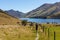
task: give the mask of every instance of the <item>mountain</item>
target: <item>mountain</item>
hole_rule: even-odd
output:
[[[41,6],[31,11],[26,14],[26,17],[33,18],[60,18],[60,2],[57,2],[53,4],[47,4],[49,3],[44,4]]]
[[[21,12],[13,10],[13,9],[6,11],[9,15],[14,16],[12,17],[22,18],[25,14]]]
[[[3,25],[6,24],[4,25],[10,24],[8,25],[13,24],[14,24],[14,25],[18,23],[16,22],[20,22],[20,20],[8,14],[2,10],[0,8],[0,25],[3,24]]]
[[[50,8],[52,4],[46,4],[48,3],[44,4],[41,6],[31,11],[26,14],[26,17],[34,17],[36,15],[40,14],[44,11],[45,11],[49,8]]]

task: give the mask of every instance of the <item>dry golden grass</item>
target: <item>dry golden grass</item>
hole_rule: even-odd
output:
[[[25,26],[15,25],[0,25],[0,40],[35,40],[35,36],[37,35],[33,32],[34,31],[29,28],[30,27]]]
[[[0,12],[0,25],[3,24],[10,24],[8,25],[13,24],[17,24],[17,22],[22,22],[20,20],[9,15],[5,13]]]
[[[9,15],[3,12],[0,12],[0,40],[35,40],[36,34],[35,32],[34,34],[35,30],[32,30],[35,28],[33,26],[31,27],[28,25],[25,26],[21,25],[21,20],[20,20]]]

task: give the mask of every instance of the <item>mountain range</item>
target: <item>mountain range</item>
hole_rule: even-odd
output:
[[[25,13],[18,11],[16,11],[12,9],[10,10],[5,11],[5,12],[14,17],[21,18],[25,15]]]
[[[55,2],[57,3],[49,4],[51,3],[46,3],[44,4],[39,7],[38,7],[35,9],[29,12],[25,13],[18,11],[12,10],[14,9],[9,10],[5,10],[4,12],[9,15],[16,18],[37,18],[50,19],[60,19],[60,2]],[[1,10],[1,9],[0,8],[0,10]]]
[[[60,19],[60,2],[57,2],[53,4],[46,3],[39,7],[27,13],[25,17],[30,18],[51,18],[56,19]]]

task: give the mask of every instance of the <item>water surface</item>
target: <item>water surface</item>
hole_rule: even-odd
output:
[[[48,23],[46,22],[53,23],[59,23],[60,25],[60,19],[43,19],[31,18],[19,18],[22,20],[28,20],[26,21],[31,22],[42,23]]]

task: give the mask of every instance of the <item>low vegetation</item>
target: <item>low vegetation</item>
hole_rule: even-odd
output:
[[[39,35],[39,40],[60,40],[60,24],[55,23],[57,24],[49,24],[49,22],[46,23],[48,24],[38,24],[36,25],[36,23],[28,22],[26,20],[22,20],[24,21],[18,19],[6,14],[6,13],[1,10],[0,11],[0,40],[35,40],[37,35],[36,34],[36,28],[37,26],[38,25],[38,30],[37,31]],[[1,13],[1,11],[2,11],[2,12]]]
[[[27,24],[27,20],[22,20],[21,24],[22,22],[22,25],[26,26]]]
[[[29,24],[31,23],[27,24],[27,21],[24,20],[24,21],[18,19],[9,15],[4,12],[5,11],[0,10],[0,40],[35,40],[36,35],[35,30],[35,26],[31,26],[31,28]]]
[[[0,40],[35,40],[36,35],[37,34],[33,32],[35,31],[28,26],[16,25],[0,25]]]
[[[60,25],[58,24],[42,24],[40,25],[40,29],[41,31],[42,29],[42,33],[40,30],[39,34],[40,35],[39,40],[60,40]],[[42,28],[43,27],[45,28]],[[44,31],[43,32],[43,30],[44,30]]]

